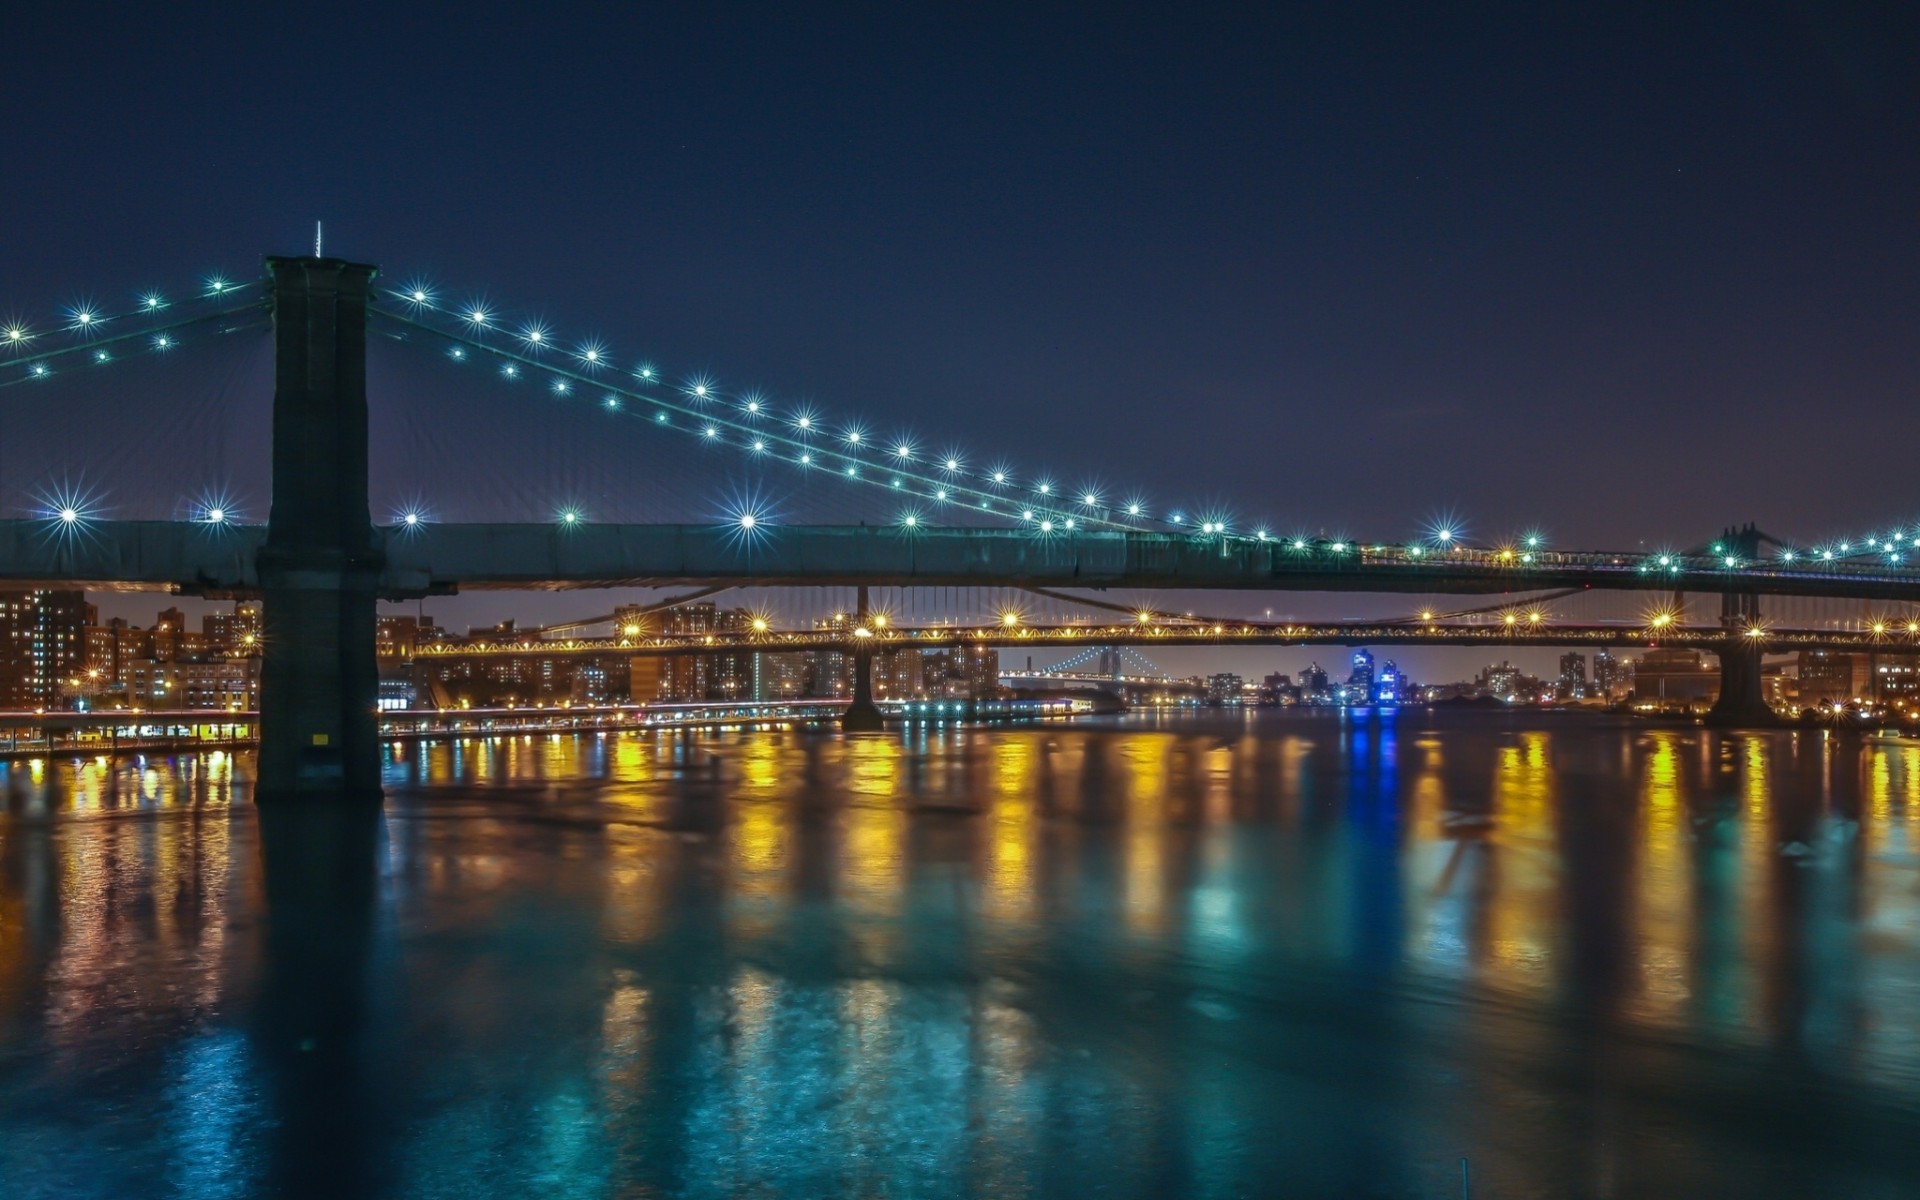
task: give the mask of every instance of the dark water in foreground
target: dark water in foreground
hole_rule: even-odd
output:
[[[504,740],[395,748],[387,810],[364,820],[252,808],[228,758],[1,767],[14,798],[0,824],[0,1196],[359,1196],[1459,1196],[1459,1158],[1471,1157],[1475,1198],[1615,1196],[1910,1197],[1920,1193],[1920,745],[1800,733],[1725,735],[1558,717],[1406,715],[1388,720],[1271,714],[852,738],[782,732]]]

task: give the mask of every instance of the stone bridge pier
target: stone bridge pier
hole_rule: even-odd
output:
[[[1756,592],[1728,591],[1722,593],[1721,625],[1726,637],[1718,651],[1721,678],[1719,696],[1707,716],[1708,725],[1724,728],[1768,727],[1779,723],[1779,717],[1766,700],[1762,678],[1763,642],[1748,632],[1761,626],[1759,598]],[[1721,539],[1727,553],[1746,563],[1759,558],[1761,535],[1751,523],[1739,529],[1729,528]]]
[[[872,683],[874,647],[872,637],[862,637],[855,633],[852,652],[853,674],[851,701],[842,718],[842,728],[848,732],[876,732],[885,729],[884,717],[874,701]],[[857,603],[854,627],[856,631],[870,629],[869,587],[862,585],[857,590]]]

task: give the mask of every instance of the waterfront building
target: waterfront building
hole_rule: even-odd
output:
[[[1374,658],[1368,650],[1362,648],[1354,651],[1351,657],[1351,669],[1342,698],[1344,703],[1368,703],[1374,694]]]
[[[83,677],[88,644],[87,629],[97,621],[96,610],[85,601],[84,593],[75,590],[39,589],[27,591],[0,592],[0,708],[22,710],[55,706],[67,680]]]
[[[1321,704],[1328,703],[1330,699],[1329,677],[1326,671],[1315,662],[1300,672],[1298,686],[1302,701],[1309,704]]]
[[[1638,660],[1635,669],[1634,698],[1641,703],[1650,703],[1664,707],[1688,708],[1711,703],[1719,694],[1719,672],[1717,663],[1708,661],[1703,653],[1695,648],[1652,648]]]
[[[1373,686],[1373,702],[1380,704],[1391,705],[1396,704],[1407,698],[1410,685],[1402,676],[1395,662],[1389,659],[1379,670]]]
[[[1855,664],[1853,655],[1828,651],[1801,651],[1798,656],[1798,703],[1804,707],[1815,707],[1825,704],[1844,704],[1855,696]]]
[[[757,653],[753,656],[753,699],[766,701],[794,699],[805,695],[808,670],[808,655],[801,652]]]
[[[1476,686],[1482,694],[1509,702],[1530,698],[1523,695],[1521,684],[1525,677],[1522,670],[1504,659],[1500,664],[1487,667],[1476,680]]]
[[[1913,707],[1920,699],[1920,656],[1909,654],[1880,654],[1869,657],[1869,686],[1867,698],[1879,704],[1905,708]]]
[[[1205,703],[1211,706],[1239,706],[1242,702],[1243,679],[1240,675],[1229,673],[1220,673],[1208,676],[1206,683]]]

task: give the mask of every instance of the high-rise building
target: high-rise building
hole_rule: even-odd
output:
[[[1568,652],[1559,658],[1559,673],[1556,683],[1556,693],[1560,698],[1573,700],[1584,699],[1587,694],[1587,661],[1585,656],[1576,652]]]
[[[1298,684],[1303,702],[1311,704],[1324,703],[1329,699],[1329,678],[1327,672],[1315,662],[1301,671]]]
[[[805,695],[814,698],[845,698],[851,695],[853,674],[852,656],[841,650],[820,650],[809,653],[809,670]]]
[[[1379,670],[1373,684],[1372,698],[1375,703],[1388,705],[1397,704],[1406,697],[1406,685],[1395,662],[1388,660]]]
[[[1623,698],[1632,688],[1631,661],[1618,658],[1605,649],[1600,649],[1594,654],[1592,666],[1592,691],[1602,699],[1617,700]]]
[[[876,699],[917,697],[926,694],[925,658],[921,650],[909,647],[881,651],[873,654],[873,691]]]
[[[1342,699],[1347,703],[1367,703],[1372,699],[1374,687],[1374,659],[1370,652],[1363,648],[1355,651],[1351,657],[1352,668],[1348,677]]]
[[[765,701],[795,699],[805,694],[808,669],[808,654],[796,653],[756,653],[753,657],[754,672],[752,698]]]
[[[570,680],[570,698],[575,704],[602,705],[610,702],[609,673],[606,664],[596,657],[576,661]]]
[[[629,678],[628,695],[633,703],[649,703],[663,698],[667,688],[667,658],[656,655],[636,655],[629,658]]]
[[[44,589],[28,591],[0,592],[0,709],[35,709],[56,706],[64,692],[74,694],[84,676],[88,643],[87,628],[96,622],[96,612],[80,591]]]

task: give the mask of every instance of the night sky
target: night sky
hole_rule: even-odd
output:
[[[1804,540],[1920,518],[1903,433],[1920,373],[1920,28],[1912,6],[1789,6],[1356,6],[1254,14],[1252,6],[935,13],[932,6],[446,6],[397,16],[384,6],[236,7],[14,6],[1,39],[0,313],[48,311],[82,291],[107,295],[310,248],[313,221],[326,220],[329,251],[535,306],[558,326],[839,410],[1183,504],[1215,502],[1286,527],[1405,539],[1445,512],[1484,538],[1539,525],[1559,544],[1617,548],[1696,541],[1737,520]],[[510,438],[479,432],[470,453],[510,455]],[[545,598],[510,603],[537,617],[581,606]]]

